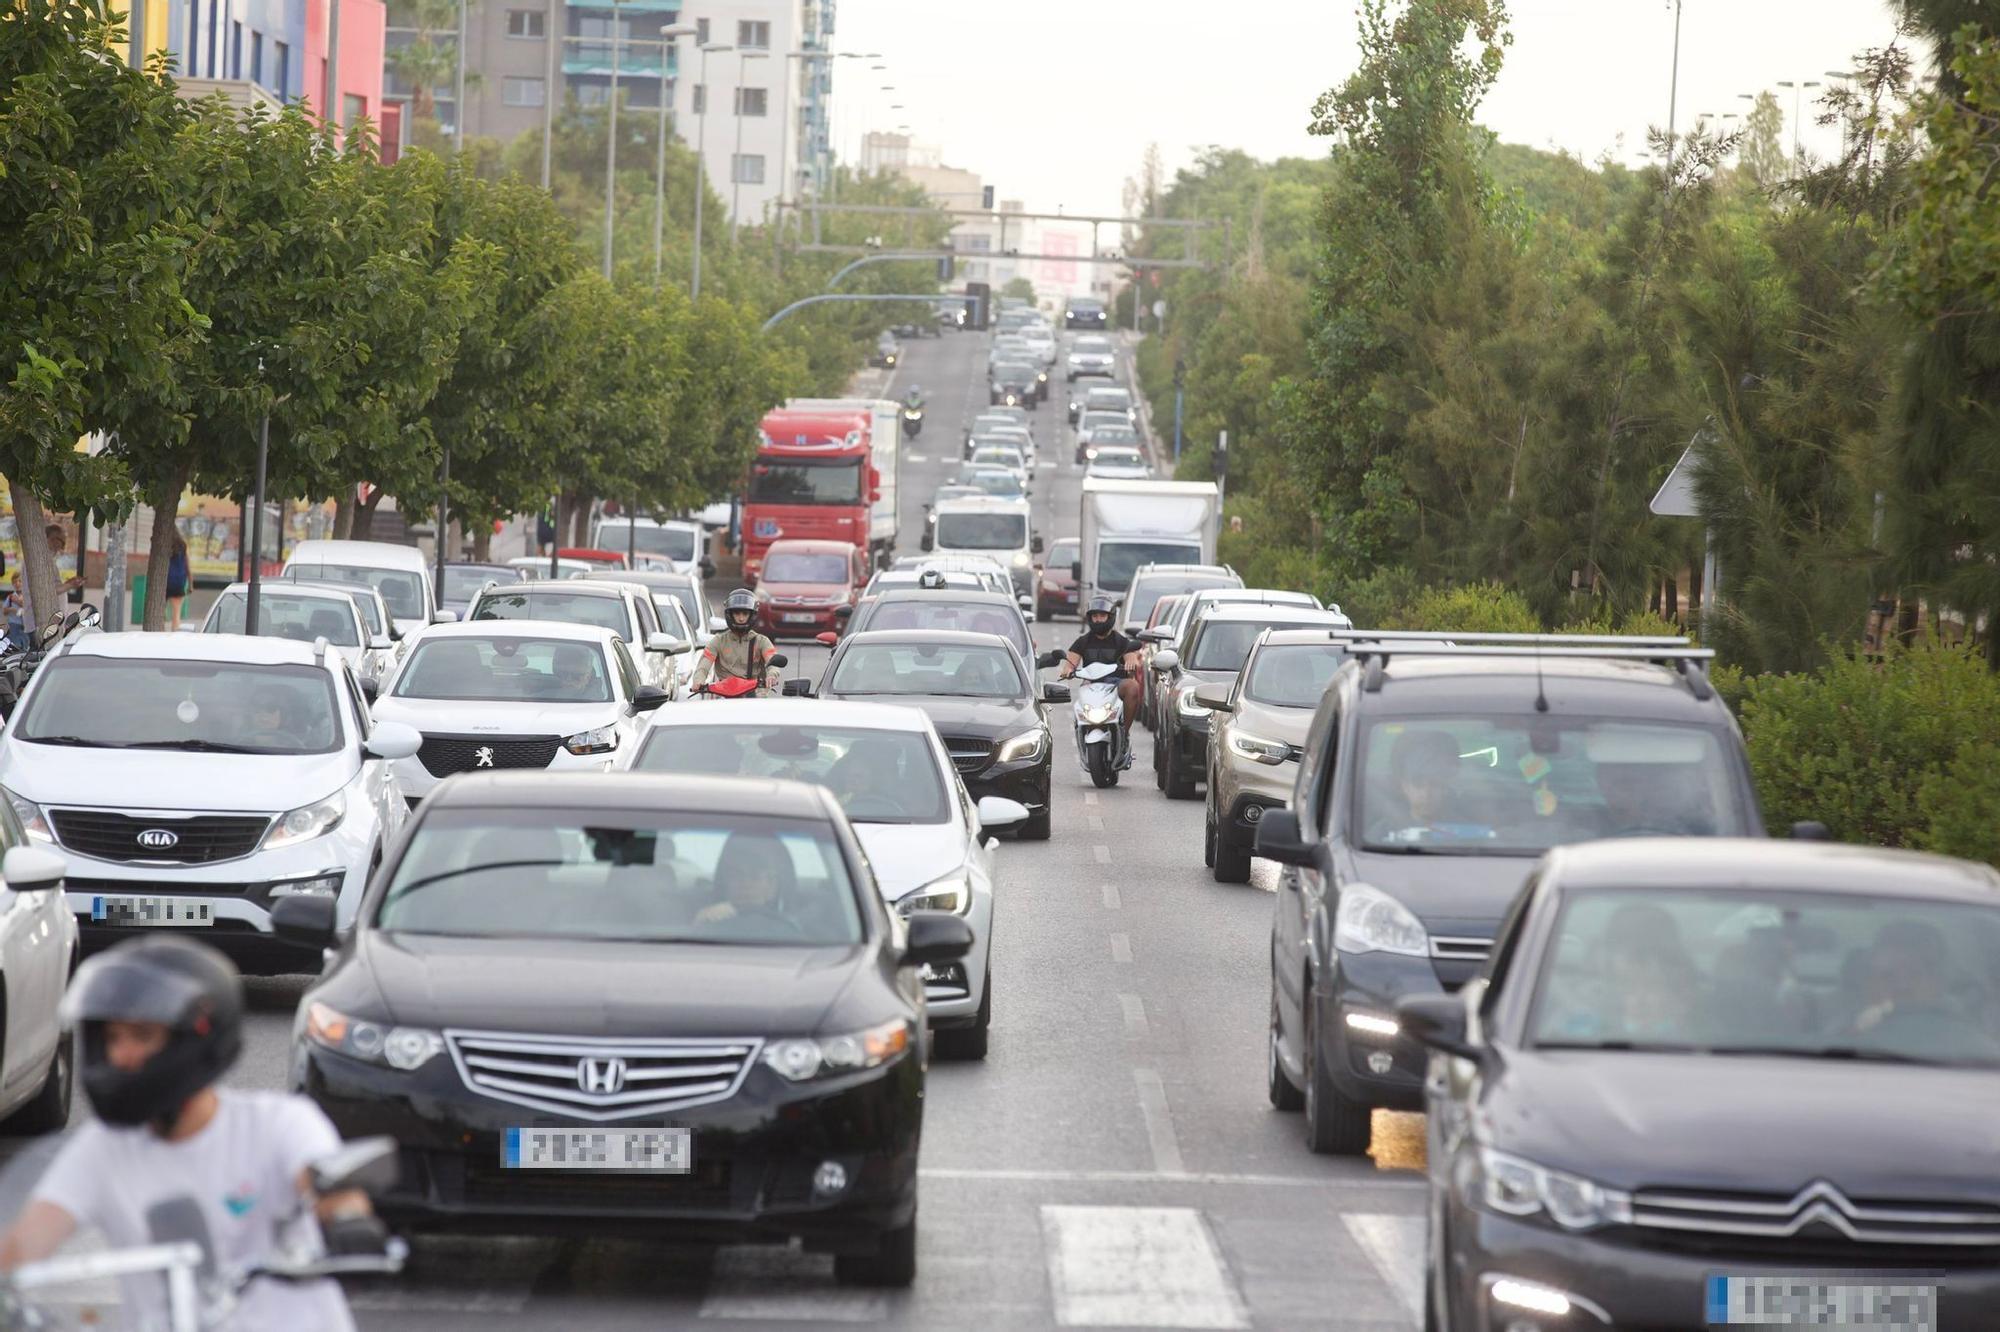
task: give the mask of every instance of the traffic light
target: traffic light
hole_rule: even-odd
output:
[[[955,270],[955,255],[947,254],[939,257],[937,264],[937,280],[941,283],[947,283],[953,279]]]
[[[1172,382],[1176,388],[1184,387],[1186,371],[1184,358],[1177,356],[1174,363]]]
[[[995,187],[991,185],[982,186],[982,209],[990,211],[995,207]]]

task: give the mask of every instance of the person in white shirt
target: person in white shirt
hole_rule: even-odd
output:
[[[203,944],[176,938],[146,938],[123,943],[80,966],[64,1002],[64,1020],[81,1026],[80,1081],[98,1118],[69,1134],[17,1222],[0,1238],[0,1270],[48,1258],[81,1227],[96,1229],[114,1249],[152,1244],[148,1211],[165,1200],[192,1199],[201,1209],[216,1270],[240,1271],[298,1243],[321,1239],[330,1253],[380,1253],[387,1235],[363,1192],[313,1195],[308,1166],[340,1148],[339,1134],[317,1106],[300,1096],[219,1088],[215,1085],[241,1052],[243,1002],[241,977],[225,957]],[[290,1332],[349,1332],[355,1326],[339,1286],[331,1280],[291,1283],[259,1278],[246,1286],[229,1325],[243,1330],[283,1328]],[[149,1328],[166,1325],[165,1283],[157,1274],[121,1279],[128,1326]]]

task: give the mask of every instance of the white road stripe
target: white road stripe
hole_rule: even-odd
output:
[[[1095,861],[1100,864],[1111,864],[1111,853],[1109,847],[1101,844],[1093,845],[1092,851]]]
[[[1249,1326],[1244,1306],[1229,1276],[1219,1250],[1199,1212],[1189,1208],[1043,1206],[1041,1210],[1045,1246],[1058,1326],[1139,1326],[1159,1328],[1239,1328]]]
[[[1181,1173],[1185,1168],[1173,1127],[1170,1110],[1162,1081],[1156,1071],[1142,1068],[1132,1070],[1156,1170],[1168,1173]]]
[[[1121,963],[1132,963],[1133,957],[1129,935],[1125,933],[1120,932],[1110,935],[1110,945],[1114,962]]]
[[[926,463],[931,460],[925,455],[913,454],[904,454],[905,461],[911,463]]]
[[[1093,832],[1103,832],[1105,828],[1103,819],[1097,815],[1087,815],[1087,830]]]
[[[1423,1175],[1413,1172],[1351,1176],[1277,1176],[1220,1172],[1085,1170],[1081,1171],[928,1167],[919,1169],[919,1178],[949,1182],[983,1184],[1033,1183],[1091,1185],[1187,1185],[1322,1189],[1356,1192],[1378,1191],[1416,1195],[1428,1188]]]
[[[1423,1216],[1392,1214],[1348,1213],[1341,1218],[1346,1229],[1405,1308],[1413,1324],[1422,1322],[1423,1270],[1427,1223]]]
[[[1122,907],[1122,899],[1118,888],[1112,884],[1103,884],[1101,888],[1105,909],[1116,910]]]
[[[1139,995],[1121,993],[1118,997],[1123,1013],[1128,1032],[1139,1033],[1147,1029],[1148,1023],[1144,1003]]]
[[[1083,800],[1086,807],[1095,807],[1100,803],[1098,793],[1094,791],[1086,791],[1083,796]]]
[[[728,1246],[716,1251],[710,1287],[698,1315],[705,1319],[763,1320],[829,1323],[869,1323],[882,1321],[888,1313],[885,1293],[843,1288],[834,1284],[831,1258],[784,1248],[757,1246]]]

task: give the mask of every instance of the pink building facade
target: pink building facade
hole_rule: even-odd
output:
[[[371,122],[379,139],[393,143],[382,127],[386,24],[386,7],[382,0],[306,0],[306,33],[303,100],[320,113],[326,85],[329,46],[328,27],[332,4],[339,4],[339,55],[336,72],[340,102],[339,123],[348,128],[364,117]]]

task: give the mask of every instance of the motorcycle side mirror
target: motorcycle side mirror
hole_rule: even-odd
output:
[[[95,605],[86,605],[77,614],[79,624],[83,626],[98,626],[101,622],[101,613]]]
[[[41,646],[46,647],[60,637],[64,630],[63,621],[55,620],[44,626],[37,637]]]
[[[357,1190],[373,1195],[384,1193],[394,1187],[400,1175],[398,1143],[394,1136],[380,1135],[355,1140],[309,1165],[309,1179],[314,1193],[322,1196]]]
[[[775,654],[769,658],[768,664],[773,667],[782,668],[789,664],[789,658],[783,654]]]

